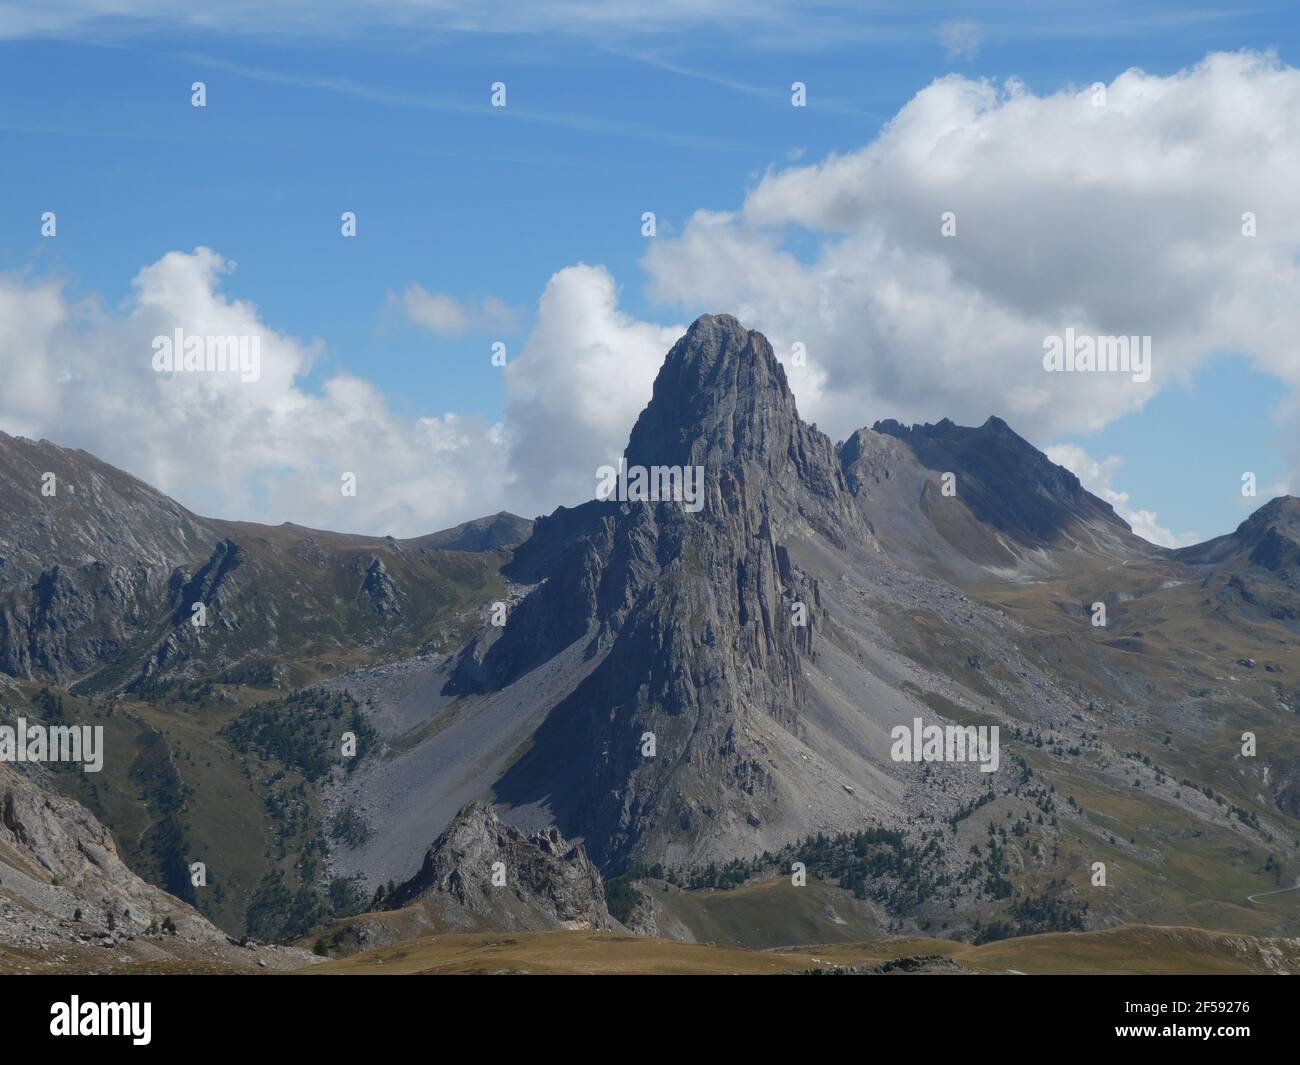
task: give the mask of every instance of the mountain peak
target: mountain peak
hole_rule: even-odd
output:
[[[629,464],[701,464],[705,456],[773,459],[789,451],[790,441],[803,429],[784,370],[763,334],[746,328],[732,315],[701,315],[668,353],[656,379],[651,400],[633,428],[626,453]]]
[[[1250,558],[1253,563],[1272,570],[1281,570],[1300,561],[1300,498],[1288,495],[1276,497],[1259,508],[1230,535],[1250,550]]]
[[[1282,525],[1290,527],[1300,527],[1300,497],[1289,495],[1275,497],[1257,509],[1238,529],[1243,529],[1248,526],[1271,525]]]
[[[734,315],[723,313],[718,314],[701,314],[688,328],[686,336],[691,336],[699,332],[706,332],[719,329],[744,334],[749,332]]]
[[[1274,498],[1257,509],[1232,532],[1203,543],[1180,549],[1174,553],[1180,560],[1195,564],[1234,565],[1241,568],[1259,567],[1280,574],[1287,574],[1300,568],[1300,498],[1287,495]],[[1281,608],[1291,612],[1295,606],[1288,604]]]
[[[903,425],[893,419],[875,422],[873,431],[906,443],[921,464],[932,471],[953,472],[958,478],[958,495],[982,521],[1026,543],[1050,542],[1075,519],[1085,519],[1126,533],[1132,531],[1109,504],[1087,492],[1075,474],[1053,462],[996,416],[991,416],[979,427],[959,426],[946,417],[935,424]],[[846,456],[856,458],[856,450],[848,450]]]
[[[699,316],[668,353],[657,380],[683,383],[677,375],[684,374],[704,392],[730,392],[768,388],[793,401],[785,373],[766,337],[760,331],[747,329],[735,316],[725,314]]]

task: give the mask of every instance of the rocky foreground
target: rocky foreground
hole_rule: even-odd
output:
[[[303,949],[234,941],[187,904],[136,876],[121,860],[111,833],[83,806],[6,765],[0,763],[0,972],[17,973],[51,971],[108,972],[127,967],[201,963],[218,971],[297,968],[318,959]]]

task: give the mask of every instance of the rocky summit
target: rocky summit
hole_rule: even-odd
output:
[[[553,826],[529,837],[502,822],[489,804],[473,803],[462,810],[431,846],[416,876],[382,897],[382,908],[392,910],[437,896],[479,919],[500,914],[495,926],[518,930],[554,927],[608,930],[612,927],[600,874],[580,845],[567,842]]]

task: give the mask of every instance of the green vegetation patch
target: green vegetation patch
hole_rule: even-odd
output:
[[[350,732],[356,736],[356,756],[346,762],[350,772],[376,744],[377,734],[366,718],[359,703],[347,693],[307,690],[250,708],[224,728],[221,734],[241,753],[257,752],[264,759],[273,760],[300,773],[305,779],[313,783],[323,777],[340,758],[343,733]]]

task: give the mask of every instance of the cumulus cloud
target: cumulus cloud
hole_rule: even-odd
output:
[[[1037,96],[1022,86],[948,76],[918,93],[874,141],[853,152],[768,173],[733,211],[697,211],[677,235],[656,237],[644,259],[651,294],[684,316],[723,310],[766,332],[786,366],[803,414],[839,438],[879,417],[979,424],[994,412],[1039,444],[1107,426],[1224,351],[1243,353],[1291,390],[1284,407],[1300,422],[1300,300],[1300,204],[1290,187],[1300,168],[1300,73],[1266,54],[1217,55],[1167,78],[1130,70],[1106,85]],[[93,300],[73,300],[57,282],[0,278],[0,426],[87,448],[208,512],[396,534],[421,532],[506,506],[532,515],[592,497],[595,468],[619,455],[665,353],[685,327],[640,321],[619,309],[616,282],[603,267],[580,264],[556,272],[541,295],[532,330],[506,367],[507,410],[500,426],[443,412],[420,420],[398,417],[371,384],[339,373],[312,392],[303,384],[317,346],[271,330],[253,305],[220,294],[227,262],[201,249],[168,255],[139,272],[130,306],[112,313]],[[254,385],[211,375],[156,375],[149,368],[150,340],[182,324],[191,333],[261,333],[263,375]],[[1044,340],[1073,328],[1078,335],[1151,337],[1153,368],[1146,385],[1126,374],[1048,373],[1043,367]],[[473,327],[502,311],[411,286],[392,299],[403,313],[442,336]],[[1155,543],[1183,542],[1112,484],[1117,461],[1054,451]],[[338,477],[357,471],[362,492],[355,501],[339,499]],[[1292,433],[1291,480],[1300,468],[1300,433]],[[806,365],[788,359],[795,343],[804,345]]]
[[[1175,533],[1159,524],[1156,512],[1132,507],[1129,494],[1114,487],[1113,479],[1124,461],[1120,456],[1110,456],[1101,460],[1094,459],[1083,449],[1074,445],[1053,445],[1045,449],[1045,453],[1054,462],[1068,469],[1076,475],[1086,489],[1112,505],[1117,513],[1131,525],[1135,533],[1151,543],[1167,547],[1182,547],[1200,542],[1201,538],[1196,532]]]
[[[344,531],[414,536],[504,508],[532,515],[593,498],[597,466],[617,460],[667,350],[686,328],[639,323],[618,309],[615,282],[606,269],[579,264],[556,272],[540,297],[534,329],[504,371],[508,398],[505,422],[496,424],[447,412],[416,418],[399,416],[373,384],[346,372],[333,375],[313,391],[304,382],[320,347],[271,328],[255,305],[223,295],[222,282],[235,266],[208,248],[171,253],[138,271],[127,308],[112,314],[95,299],[74,300],[59,281],[0,276],[0,376],[10,385],[0,392],[0,429],[87,450],[145,480],[201,514],[278,523],[283,520]],[[153,368],[153,339],[181,328],[186,336],[258,337],[261,376],[247,383],[236,373],[157,373]],[[356,498],[341,494],[342,474],[356,474]],[[445,305],[439,305],[445,330],[461,320]]]
[[[277,521],[288,520],[337,530],[399,535],[418,534],[501,508],[504,502],[506,449],[502,427],[448,413],[413,419],[397,416],[374,385],[344,372],[330,377],[317,392],[307,391],[303,381],[319,348],[271,329],[254,304],[225,297],[219,287],[233,265],[205,247],[191,253],[171,252],[136,274],[130,303],[120,314],[107,311],[96,299],[74,300],[58,281],[0,277],[0,375],[8,384],[0,393],[0,429],[83,448],[145,480],[203,514]],[[154,337],[171,336],[178,327],[187,335],[258,337],[262,369],[258,380],[245,383],[236,373],[156,373],[152,366]],[[344,497],[340,488],[344,472],[357,475],[357,496]]]
[[[1022,85],[947,76],[916,94],[873,142],[844,155],[768,173],[748,192],[737,211],[697,211],[677,236],[656,239],[644,258],[652,297],[686,310],[731,310],[772,338],[779,353],[803,341],[810,365],[793,379],[802,411],[839,437],[879,416],[978,423],[995,412],[1031,438],[1046,442],[1065,432],[1095,430],[1142,406],[1160,390],[1188,378],[1202,362],[1224,351],[1242,352],[1293,389],[1300,388],[1300,300],[1300,202],[1292,190],[1300,165],[1300,72],[1263,53],[1213,54],[1194,67],[1165,77],[1127,70],[1097,92],[1090,86],[1037,96]],[[1078,335],[1152,337],[1153,379],[1141,385],[1125,374],[1048,373],[1043,368],[1044,340],[1072,327]]]
[[[653,381],[668,349],[685,332],[685,325],[663,326],[637,321],[618,309],[615,281],[604,267],[579,264],[561,270],[550,279],[539,301],[537,320],[518,359],[507,365],[506,382],[510,397],[506,413],[513,497],[532,512],[547,512],[560,503],[568,505],[593,497],[597,466],[618,461],[632,424],[651,396]]]

